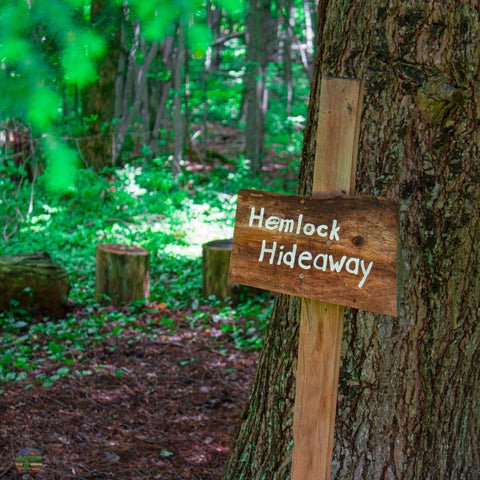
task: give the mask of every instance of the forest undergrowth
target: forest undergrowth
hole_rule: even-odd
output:
[[[0,478],[14,478],[13,456],[26,445],[44,452],[45,464],[39,478],[219,478],[234,426],[244,404],[272,306],[273,294],[243,291],[238,305],[212,297],[202,298],[202,243],[232,237],[237,193],[240,188],[257,188],[294,194],[297,163],[278,158],[267,163],[261,176],[251,177],[248,162],[241,158],[234,163],[213,162],[200,164],[184,161],[181,174],[173,177],[168,157],[97,172],[81,169],[74,188],[60,194],[50,191],[40,175],[33,188],[25,182],[23,196],[26,200],[33,193],[31,211],[17,224],[14,236],[5,228],[2,254],[45,251],[68,271],[70,282],[69,309],[62,318],[31,316],[13,299],[9,310],[0,313],[0,411],[5,419],[1,442],[4,446],[0,467]],[[95,244],[107,242],[140,246],[150,250],[151,297],[119,308],[98,303],[95,298]],[[12,210],[6,201],[1,215],[6,219]],[[20,191],[17,209],[22,208]]]

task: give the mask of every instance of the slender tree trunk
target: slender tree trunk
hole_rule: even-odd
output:
[[[172,83],[171,77],[168,75],[166,79],[158,79],[153,82],[153,88],[156,89],[158,97],[158,103],[150,106],[155,113],[155,119],[152,128],[152,133],[150,143],[150,149],[153,154],[157,156],[159,153],[159,149],[160,131],[162,124],[166,119],[166,106]],[[161,49],[162,51],[162,65],[166,70],[171,71],[173,70],[174,57],[173,53],[175,40],[173,36],[169,36],[162,43]]]
[[[268,62],[268,51],[271,26],[270,21],[270,3],[265,0],[249,0],[246,15],[247,69],[245,95],[246,119],[246,156],[251,162],[252,173],[254,174],[260,171],[265,153],[264,139],[265,131],[265,119],[268,100],[268,91],[266,85],[266,70]]]
[[[218,71],[221,63],[221,52],[222,44],[215,41],[220,37],[221,33],[222,9],[212,1],[208,0],[206,5],[207,17],[207,22],[214,37],[211,45],[206,53],[206,58],[205,67],[210,72],[214,72]]]
[[[313,8],[312,1],[310,0],[303,0],[305,20],[305,43],[306,47],[305,52],[307,68],[307,75],[309,80],[312,81],[313,77],[314,49],[315,30],[314,30],[312,18],[311,8]]]
[[[203,159],[207,159],[208,132],[208,109],[207,86],[207,75],[205,62],[202,68],[202,108],[203,112],[202,121],[202,151]]]
[[[286,107],[287,115],[290,115],[292,110],[293,96],[293,74],[291,65],[293,61],[292,56],[292,46],[293,42],[295,21],[294,16],[294,5],[292,0],[282,0],[281,4],[281,8],[284,13],[283,17],[284,29],[282,33],[283,38],[281,44],[282,48],[281,53],[283,64],[284,83],[287,85],[287,102]]]
[[[125,66],[122,60],[119,64],[119,75],[117,78],[117,95],[121,95],[122,101],[117,102],[118,116],[119,121],[115,125],[115,132],[113,143],[112,161],[114,165],[120,157],[122,148],[128,133],[131,129],[138,114],[142,106],[145,102],[145,96],[147,92],[147,75],[153,62],[157,55],[158,49],[158,43],[152,42],[148,48],[146,44],[143,44],[144,56],[142,65],[137,62],[137,50],[144,40],[140,36],[140,27],[137,21],[134,21],[134,37],[133,37],[126,67],[126,72],[122,74],[121,69]],[[122,78],[124,81],[122,85]]]
[[[312,86],[299,183],[299,194],[310,193],[316,142],[316,120],[321,76],[362,77],[366,83],[356,182],[358,193],[394,197],[400,203],[399,268],[399,314],[396,319],[347,308],[344,327],[332,478],[350,480],[417,480],[478,479],[480,475],[479,433],[480,383],[480,274],[480,168],[478,163],[480,106],[480,29],[479,10],[477,1],[432,0],[411,2],[371,0],[367,3],[342,0],[321,0],[319,6],[319,30],[320,48]],[[288,479],[290,474],[297,339],[298,302],[280,294],[276,300],[263,351],[247,405],[237,428],[223,479]]]
[[[185,51],[184,34],[184,26],[180,23],[178,38],[178,43],[176,51],[174,71],[173,73],[174,105],[174,157],[172,170],[175,175],[181,173],[180,163],[183,158],[183,151],[185,128],[184,116],[182,113],[182,98],[181,94],[182,78],[182,68],[184,64]]]

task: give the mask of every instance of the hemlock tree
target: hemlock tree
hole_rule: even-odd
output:
[[[400,203],[399,268],[399,316],[395,318],[347,309],[344,325],[332,478],[365,480],[386,479],[475,479],[480,477],[479,439],[480,431],[480,304],[480,164],[478,158],[480,143],[480,13],[477,1],[436,0],[348,2],[344,0],[319,0],[319,50],[312,87],[299,182],[299,193],[309,195],[316,144],[316,120],[321,76],[357,77],[365,80],[365,94],[358,154],[357,193],[395,197]],[[223,480],[286,479],[290,477],[299,309],[299,300],[279,294],[276,299],[251,393],[234,437]]]

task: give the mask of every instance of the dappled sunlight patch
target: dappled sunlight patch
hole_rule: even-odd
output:
[[[136,167],[129,164],[126,164],[123,168],[119,169],[117,174],[119,178],[123,184],[123,189],[134,198],[138,198],[147,193],[147,189],[140,186],[137,182],[137,177],[140,177],[143,171],[141,167]]]

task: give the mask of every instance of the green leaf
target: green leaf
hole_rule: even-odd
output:
[[[47,184],[52,191],[64,192],[70,188],[73,188],[76,177],[79,160],[77,152],[67,146],[64,142],[60,141],[53,137],[49,136],[44,138],[44,149],[48,159],[47,178]]]
[[[62,376],[66,375],[70,372],[70,368],[68,367],[61,367],[57,369],[57,374],[58,376]]]
[[[189,41],[190,47],[195,57],[200,57],[204,56],[212,40],[212,33],[209,27],[204,24],[195,23],[190,27],[189,34]]]
[[[27,101],[28,103],[28,112],[27,117],[29,121],[33,123],[36,128],[43,130],[49,128],[53,121],[58,115],[58,109],[61,103],[59,95],[55,93],[47,87],[38,87],[33,89],[30,96]]]
[[[2,356],[2,357],[0,360],[0,365],[5,366],[7,366],[11,364],[13,360],[13,352],[11,351],[6,351]]]
[[[16,380],[17,381],[21,381],[25,380],[28,376],[27,372],[21,372],[17,375]]]
[[[83,87],[96,80],[96,75],[95,60],[102,56],[105,51],[105,44],[103,40],[92,32],[85,31],[83,32],[79,31],[77,32],[69,32],[67,35],[67,44],[62,55],[62,64],[67,82],[73,84]]]

